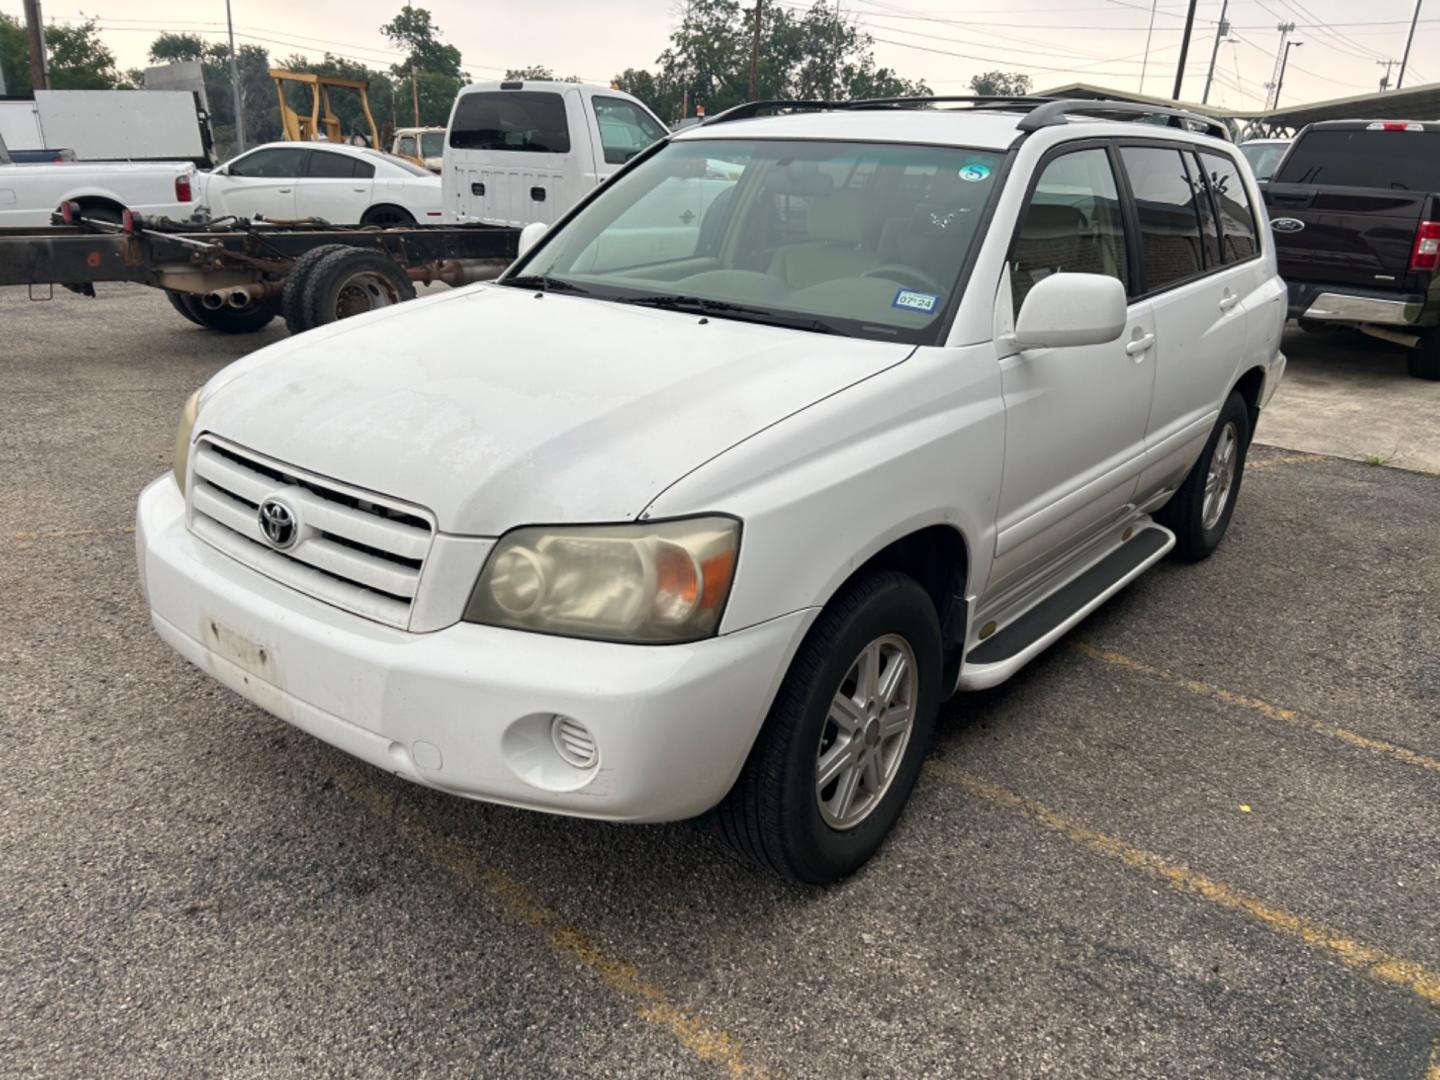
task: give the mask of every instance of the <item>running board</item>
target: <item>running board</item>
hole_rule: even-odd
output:
[[[958,689],[977,690],[989,688],[1003,682],[1164,556],[1175,546],[1175,534],[1161,525],[1150,523],[1133,537],[972,649],[965,657],[958,682]]]

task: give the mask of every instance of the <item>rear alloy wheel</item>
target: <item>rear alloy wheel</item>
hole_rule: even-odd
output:
[[[1232,393],[1225,404],[1202,454],[1171,501],[1155,515],[1155,519],[1176,534],[1175,556],[1183,561],[1194,562],[1208,557],[1223,539],[1236,505],[1251,434],[1249,410],[1240,394]]]
[[[918,777],[938,713],[942,646],[933,600],[913,578],[894,571],[879,571],[848,586],[820,613],[795,656],[738,780],[715,814],[715,824],[728,843],[749,860],[794,882],[825,885],[853,873],[877,851],[899,818]]]
[[[384,252],[347,248],[329,254],[313,266],[302,285],[304,312],[312,328],[414,299],[416,295],[414,285],[399,265]]]

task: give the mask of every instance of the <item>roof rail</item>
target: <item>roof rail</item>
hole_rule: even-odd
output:
[[[977,108],[1034,108],[1057,99],[1032,96],[996,96],[954,95],[950,96],[925,96],[891,97],[838,101],[811,99],[772,99],[743,103],[707,119],[704,123],[709,124],[752,118],[772,112],[789,111],[837,111],[894,108],[920,108],[938,105],[967,105]]]
[[[923,108],[939,105],[967,105],[975,109],[987,108],[1028,112],[1018,126],[1022,132],[1033,132],[1042,128],[1066,123],[1070,116],[1121,119],[1167,118],[1167,125],[1200,132],[1227,141],[1231,138],[1228,128],[1219,120],[1176,108],[1129,101],[1094,99],[1060,99],[1036,96],[915,96],[836,101],[813,99],[770,99],[740,104],[703,121],[705,126],[787,111],[838,111]]]
[[[1220,120],[1176,108],[1129,101],[1086,99],[1051,100],[1034,108],[1018,125],[1020,131],[1033,132],[1047,127],[1065,124],[1070,116],[1085,116],[1108,119],[1143,119],[1147,117],[1165,117],[1169,126],[1200,132],[1227,141],[1231,139],[1229,130]]]

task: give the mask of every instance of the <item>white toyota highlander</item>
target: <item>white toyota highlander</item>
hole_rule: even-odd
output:
[[[1166,553],[1200,560],[1221,542],[1235,506],[1252,430],[1281,376],[1285,295],[1253,177],[1235,148],[1200,117],[1109,102],[945,100],[824,107],[747,105],[651,147],[549,230],[533,225],[505,277],[324,327],[263,349],[220,372],[185,406],[173,470],[144,490],[138,506],[137,555],[157,632],[189,661],[281,719],[398,776],[462,796],[565,814],[643,823],[712,814],[741,852],[794,881],[828,882],[859,868],[892,829],[916,781],[943,698],[1002,682]]]

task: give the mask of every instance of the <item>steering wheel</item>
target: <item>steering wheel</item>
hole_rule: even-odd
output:
[[[901,264],[881,264],[861,274],[861,278],[884,278],[905,285],[911,285],[938,294],[944,291],[939,283],[918,269]]]

